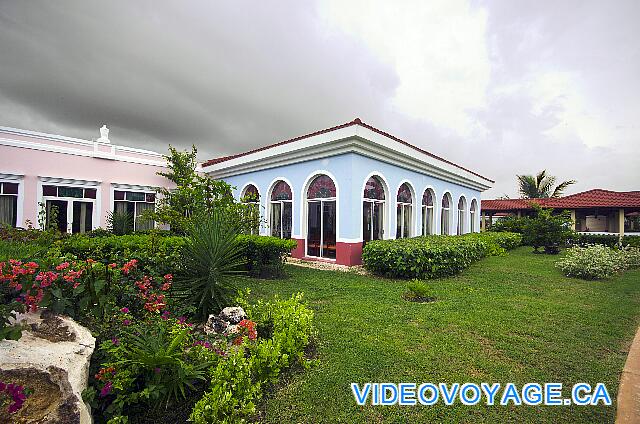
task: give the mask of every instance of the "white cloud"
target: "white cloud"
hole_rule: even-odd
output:
[[[340,30],[357,37],[385,62],[394,67],[400,81],[392,101],[398,111],[411,117],[428,121],[442,130],[467,137],[478,129],[478,123],[469,112],[474,109],[482,108],[486,102],[486,89],[489,83],[491,69],[486,40],[487,15],[485,10],[473,7],[463,0],[417,1],[390,2],[382,1],[352,1],[328,0],[321,3],[320,10],[323,17]]]

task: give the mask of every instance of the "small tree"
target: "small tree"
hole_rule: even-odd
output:
[[[545,253],[554,254],[558,253],[561,245],[565,243],[573,235],[571,214],[568,210],[554,215],[552,209],[545,209],[534,203],[531,204],[535,212],[535,216],[528,219],[527,223],[524,227],[523,238],[533,246],[534,252],[538,252],[539,247],[543,247]]]
[[[192,217],[199,216],[211,216],[215,210],[219,210],[225,217],[235,220],[240,229],[251,228],[257,224],[251,221],[256,219],[254,214],[247,213],[245,210],[248,206],[235,201],[232,194],[232,187],[224,181],[214,179],[206,175],[200,175],[197,171],[197,150],[194,145],[190,151],[180,151],[171,146],[169,146],[169,155],[164,156],[167,162],[169,172],[158,172],[158,175],[163,176],[175,184],[175,188],[157,188],[156,190],[159,195],[155,210],[144,213],[144,217],[170,226],[171,230],[177,233],[184,234],[189,227]]]

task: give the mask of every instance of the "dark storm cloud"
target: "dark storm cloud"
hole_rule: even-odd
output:
[[[249,2],[66,2],[4,2],[0,9],[0,56],[2,60],[0,82],[3,124],[38,130],[59,132],[84,138],[97,135],[97,128],[104,122],[111,126],[113,140],[162,150],[169,142],[183,146],[196,143],[204,155],[225,154],[349,119],[360,113],[374,120],[379,118],[379,106],[392,94],[396,81],[392,70],[383,65],[356,42],[324,33],[312,11],[302,7],[302,2],[277,3]]]

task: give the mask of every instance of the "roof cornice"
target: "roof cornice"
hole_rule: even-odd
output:
[[[347,126],[309,138],[283,144],[266,149],[255,151],[251,154],[239,156],[203,167],[203,171],[215,178],[222,178],[252,172],[349,153],[353,153],[429,175],[451,182],[482,191],[491,187],[491,181],[476,174],[430,156],[417,153],[411,146],[401,145],[394,141],[365,127],[355,127]]]

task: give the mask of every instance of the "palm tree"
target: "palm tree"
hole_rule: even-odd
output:
[[[516,175],[519,183],[519,192],[523,198],[556,198],[561,196],[564,189],[577,182],[574,180],[565,181],[557,185],[555,188],[553,187],[556,181],[556,177],[552,176],[546,174],[546,170],[543,170],[535,176],[531,175]]]

